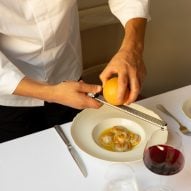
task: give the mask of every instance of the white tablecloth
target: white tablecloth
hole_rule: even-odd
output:
[[[105,184],[104,174],[108,167],[111,163],[94,158],[83,152],[75,145],[71,137],[70,131],[71,123],[61,125],[74,146],[78,151],[84,161],[88,171],[88,177],[84,178],[68,151],[66,146],[60,138],[56,131],[53,128],[7,142],[0,144],[0,191],[91,191],[102,191]],[[161,103],[168,107],[171,112],[179,118],[183,123],[191,128],[191,120],[185,117],[181,109],[182,104],[187,98],[191,97],[191,86],[187,86],[182,88],[159,95],[137,102],[139,104],[153,110],[166,120],[170,128],[178,129],[177,123],[172,119],[156,110],[155,106],[157,103]],[[191,151],[190,146],[191,142],[191,138],[184,135],[182,135],[186,161],[184,169],[176,175],[166,177],[169,184],[176,191],[191,191]],[[142,161],[138,162],[134,162],[129,164],[134,169],[140,190],[142,191],[144,187],[158,180],[157,175],[154,174],[147,170]]]

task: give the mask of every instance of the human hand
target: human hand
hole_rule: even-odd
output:
[[[100,78],[103,84],[104,85],[107,80],[113,75],[117,75],[118,77],[118,88],[119,86],[118,93],[118,100],[121,100],[122,103],[125,97],[126,93],[126,92],[130,92],[128,98],[125,102],[125,104],[129,104],[135,101],[137,98],[141,90],[141,86],[146,72],[145,66],[142,59],[142,55],[135,51],[119,50],[114,56],[106,67],[100,75]]]
[[[96,93],[100,92],[102,89],[102,87],[98,85],[96,85],[88,84],[82,81],[78,82],[74,81],[67,81],[63,82],[53,86],[53,89],[51,97],[52,97],[51,101],[54,102],[72,107],[77,109],[94,108],[99,108],[102,104],[89,96],[86,94],[90,93],[90,92],[95,94]]]

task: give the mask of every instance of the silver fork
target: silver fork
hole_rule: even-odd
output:
[[[191,131],[186,127],[174,116],[162,105],[161,104],[157,104],[156,107],[158,109],[162,112],[173,118],[179,125],[179,129],[184,135],[191,136]]]

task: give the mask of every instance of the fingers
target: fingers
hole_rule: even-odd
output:
[[[138,65],[141,67],[136,68],[132,71],[129,74],[129,78],[131,79],[130,82],[130,91],[129,100],[128,98],[127,104],[129,104],[135,101],[136,101],[136,100],[140,93],[142,88],[142,85],[146,75],[146,69],[144,64],[142,60],[141,62],[142,63]]]
[[[102,104],[91,97],[87,95],[89,94],[87,93],[91,93],[95,94],[98,93],[102,91],[102,87],[99,85],[89,84],[85,83],[82,81],[81,80],[79,84],[79,88],[78,90],[80,94],[82,99],[84,99],[84,105],[81,107],[86,108],[98,108],[103,105]]]
[[[105,69],[107,70],[103,70],[99,77],[101,79],[102,83],[103,87],[104,86],[106,81],[110,79],[113,74],[114,74],[116,73],[112,70],[111,69],[109,70]]]
[[[139,94],[140,90],[140,88],[138,80],[134,78],[135,79],[131,79],[130,84],[130,91],[128,99],[126,102],[126,104],[129,104],[134,102],[134,100],[135,102]]]
[[[129,91],[128,82],[129,84],[129,79],[127,78],[127,74],[123,74],[121,72],[118,76],[118,100],[121,100],[122,102],[126,99],[127,99],[126,95]]]
[[[88,84],[82,81],[80,81],[79,84],[80,84],[79,91],[83,93],[87,93],[85,94],[90,93],[94,93],[95,94],[101,92],[102,88],[102,86],[100,85]]]

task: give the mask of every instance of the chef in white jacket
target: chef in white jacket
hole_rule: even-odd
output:
[[[79,80],[82,73],[82,63],[80,42],[79,23],[77,4],[76,0],[17,0],[0,0],[0,11],[1,15],[0,24],[0,142],[5,141],[44,129],[51,127],[56,124],[61,124],[71,120],[81,109],[88,108],[99,108],[101,104],[86,95],[89,92],[97,93],[101,91],[101,86],[97,85],[87,84]],[[121,22],[124,27],[125,33],[123,42],[118,52],[114,56],[100,75],[103,84],[113,73],[119,76],[119,99],[123,99],[127,88],[130,88],[130,95],[127,104],[135,101],[140,91],[141,85],[145,72],[142,56],[144,41],[145,26],[148,18],[148,0],[109,0],[108,2],[112,12]]]

